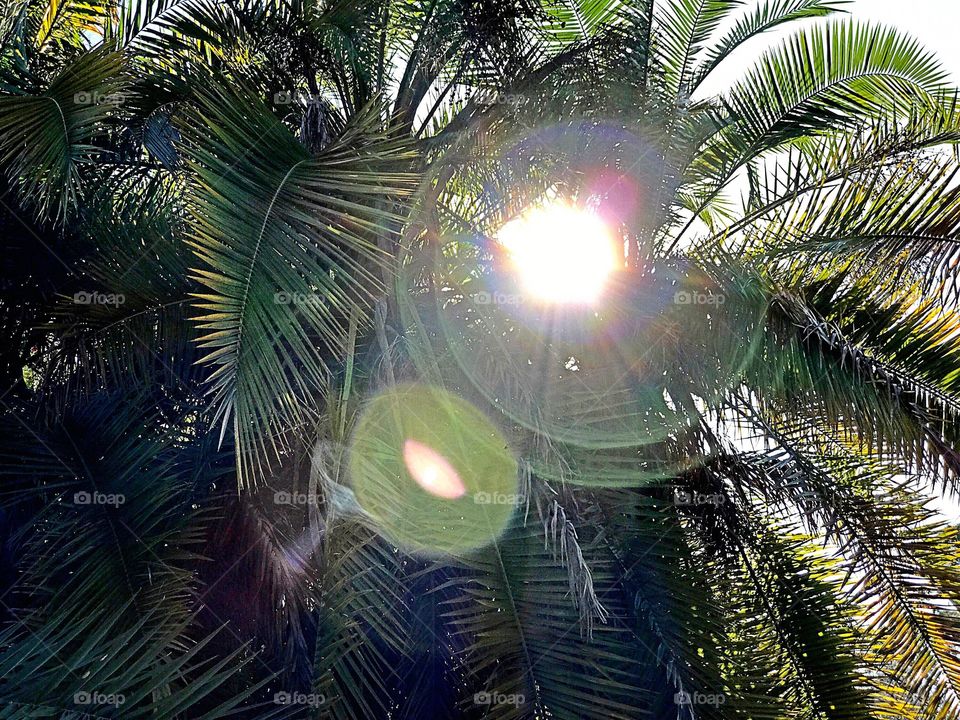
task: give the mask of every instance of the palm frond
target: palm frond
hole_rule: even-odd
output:
[[[946,77],[936,57],[922,49],[918,41],[892,29],[867,25],[853,21],[838,21],[819,27],[798,31],[795,36],[766,53],[753,70],[731,90],[727,101],[736,119],[738,132],[749,142],[761,142],[771,148],[791,138],[849,125],[857,119],[873,117],[895,109],[906,109],[945,88]]]
[[[719,39],[709,47],[699,60],[689,82],[689,90],[691,94],[695,92],[701,83],[732,53],[746,42],[763,33],[798,20],[822,17],[838,12],[844,5],[844,0],[763,0],[747,13],[738,18],[730,29]]]
[[[742,0],[674,0],[667,3],[656,4],[654,34],[656,47],[660,50],[658,63],[662,68],[666,90],[671,97],[685,96],[689,99],[691,75],[694,69],[697,57],[704,48],[707,41],[729,15],[742,4]]]
[[[544,711],[558,718],[634,718],[652,703],[652,694],[639,683],[640,669],[634,637],[628,629],[627,607],[610,601],[608,623],[595,627],[593,640],[581,636],[579,615],[568,598],[567,569],[555,565],[536,530],[517,528],[492,548],[464,561],[471,572],[458,582],[459,597],[451,604],[448,615],[463,643],[462,655],[473,672],[463,704],[468,707],[478,698],[495,697],[487,712],[490,717],[517,718]],[[605,590],[612,581],[608,562],[590,557],[595,585]]]
[[[407,143],[380,129],[376,108],[368,109],[340,139],[313,158],[262,105],[227,90],[204,93],[183,126],[183,155],[190,170],[188,197],[190,242],[202,264],[194,276],[209,291],[196,294],[202,347],[209,353],[200,361],[212,368],[209,392],[224,433],[231,424],[238,448],[241,484],[253,483],[287,442],[279,428],[305,429],[316,414],[314,406],[327,388],[330,358],[341,353],[352,307],[368,308],[390,263],[379,244],[394,233],[397,214],[383,200],[399,201],[410,191],[413,179]],[[220,131],[208,133],[211,122]]]
[[[11,183],[15,184],[26,205],[33,206],[43,219],[62,223],[76,208],[85,166],[93,162],[103,151],[94,144],[123,101],[123,90],[127,84],[121,55],[102,49],[87,53],[70,65],[39,95],[3,96],[0,100],[0,160]]]

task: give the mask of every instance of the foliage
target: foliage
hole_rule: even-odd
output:
[[[904,33],[843,17],[844,3],[824,0],[140,0],[113,4],[64,0],[5,1],[0,12],[0,231],[5,236],[0,349],[0,718],[678,718],[939,720],[960,716],[960,538],[936,507],[960,499],[960,320],[956,313],[960,112],[939,61]],[[347,471],[351,434],[369,397],[398,382],[439,384],[473,404],[502,431],[518,461],[521,499],[506,532],[487,547],[449,557],[405,552],[358,503]],[[613,339],[607,343],[468,301],[491,288],[496,229],[527,207],[551,196],[610,212],[624,241],[626,264],[599,319]],[[702,90],[734,50],[772,28],[788,32],[718,97]]]

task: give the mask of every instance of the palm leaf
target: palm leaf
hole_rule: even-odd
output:
[[[689,82],[689,89],[692,94],[706,78],[735,50],[754,37],[783,25],[807,18],[823,17],[834,13],[843,8],[845,0],[763,0],[747,13],[738,18],[730,29],[705,52],[699,60]]]
[[[850,21],[839,21],[820,27],[799,31],[795,36],[766,53],[755,68],[731,90],[728,102],[737,122],[738,132],[749,142],[761,141],[771,147],[797,135],[815,133],[822,129],[843,127],[860,117],[870,117],[899,108],[903,110],[944,88],[945,75],[938,61],[915,40],[897,31]]]
[[[201,361],[212,368],[209,391],[224,433],[231,422],[238,447],[241,484],[251,484],[286,443],[280,428],[304,429],[316,415],[315,404],[328,385],[329,359],[342,351],[348,318],[353,306],[368,307],[390,259],[379,250],[379,243],[392,233],[397,216],[382,206],[384,197],[400,198],[410,190],[413,178],[407,171],[411,157],[403,142],[375,129],[378,119],[373,107],[355,121],[346,134],[317,157],[311,157],[295,138],[261,106],[229,91],[204,92],[183,126],[183,153],[190,172],[188,196],[190,241],[202,265],[194,276],[209,291],[197,294],[200,328],[206,332],[198,342],[208,353]]]
[[[75,209],[83,178],[82,170],[99,156],[101,151],[94,143],[123,102],[123,89],[127,84],[121,55],[101,49],[83,55],[68,67],[38,96],[21,95],[0,97],[0,163],[11,182],[15,184],[26,205],[33,206],[42,218],[61,222]]]
[[[696,58],[713,32],[717,30],[726,17],[742,4],[742,0],[673,0],[667,3],[658,4],[654,32],[659,53],[658,61],[663,70],[666,91],[672,98],[685,93],[689,98],[689,82]]]

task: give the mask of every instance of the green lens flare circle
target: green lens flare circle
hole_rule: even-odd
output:
[[[432,555],[463,553],[490,544],[506,529],[518,505],[524,501],[518,490],[518,465],[500,431],[474,406],[443,389],[407,383],[381,393],[367,404],[355,429],[348,460],[350,479],[359,504],[389,539],[406,550]]]

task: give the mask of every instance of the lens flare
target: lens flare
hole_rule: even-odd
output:
[[[451,464],[440,454],[428,446],[415,440],[407,439],[404,444],[403,451],[404,462],[411,476],[421,488],[435,496],[451,500],[456,499],[464,495],[466,489],[458,474]]]
[[[370,400],[360,415],[349,451],[348,469],[357,504],[390,540],[409,551],[432,556],[468,552],[493,542],[509,525],[519,502],[519,468],[503,435],[484,414],[467,401],[443,389],[417,384],[391,386]]]
[[[510,256],[512,266],[525,290],[536,299],[553,304],[590,304],[596,302],[602,294],[609,278],[622,264],[622,251],[619,252],[611,230],[599,216],[589,210],[559,202],[532,209],[504,225],[497,235],[497,239]]]

